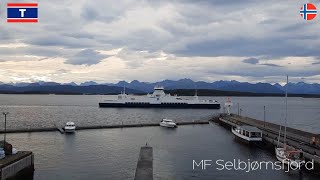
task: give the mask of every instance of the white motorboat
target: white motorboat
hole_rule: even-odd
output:
[[[288,103],[288,89],[287,91],[288,83],[288,75],[287,77],[287,81],[285,97],[285,117],[284,134],[283,147],[279,147],[280,138],[281,134],[281,125],[280,127],[278,141],[277,147],[276,145],[275,150],[276,157],[278,160],[284,164],[285,164],[289,165],[293,167],[297,167],[297,166],[301,167],[301,165],[305,164],[305,161],[303,156],[303,152],[300,150],[294,150],[296,149],[290,150],[287,146],[287,139],[286,135],[287,135],[286,131],[287,125],[287,121]]]
[[[167,119],[162,119],[161,123],[160,121],[160,126],[165,127],[172,128],[176,128],[177,127],[176,123],[173,122],[173,120]]]
[[[67,122],[64,128],[64,131],[67,133],[74,133],[76,128],[75,123],[73,122]]]
[[[243,140],[248,143],[253,142],[258,142],[262,141],[262,131],[259,129],[255,127],[251,126],[237,126],[232,128],[232,133],[238,138],[242,140]]]

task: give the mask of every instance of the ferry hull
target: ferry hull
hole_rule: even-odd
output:
[[[132,104],[113,103],[99,103],[99,107],[104,108],[167,108],[186,109],[220,109],[220,104],[136,104],[138,103]]]

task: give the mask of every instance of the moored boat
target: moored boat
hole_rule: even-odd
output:
[[[299,169],[298,167],[301,167],[305,162],[302,151],[293,149],[290,150],[287,146],[287,130],[286,132],[287,124],[288,104],[288,88],[287,90],[289,80],[287,75],[286,89],[285,94],[285,119],[284,132],[283,147],[279,147],[281,132],[281,125],[280,128],[279,133],[277,146],[275,147],[275,151],[276,157],[278,160],[284,164],[288,165],[292,167],[297,167],[297,169]]]
[[[176,128],[177,127],[176,123],[173,122],[173,120],[167,119],[162,119],[161,123],[160,121],[160,126],[165,127],[172,128]]]
[[[64,128],[64,131],[67,133],[74,133],[76,128],[75,123],[73,122],[67,122]]]
[[[255,127],[251,126],[238,126],[236,127],[232,127],[232,133],[239,139],[244,141],[248,143],[255,142],[261,142],[262,140],[262,131],[259,129]]]
[[[289,150],[285,147],[283,148],[275,148],[276,158],[281,162],[284,164],[289,165],[292,167],[300,167],[305,164],[305,161],[303,157],[303,152],[299,150]]]

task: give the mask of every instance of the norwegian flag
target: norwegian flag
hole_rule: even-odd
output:
[[[311,20],[315,18],[317,14],[317,11],[316,6],[310,3],[306,3],[308,4],[304,4],[300,9],[300,16],[304,18],[306,20]]]

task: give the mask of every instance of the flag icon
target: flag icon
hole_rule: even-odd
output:
[[[7,3],[7,22],[12,23],[34,23],[38,22],[38,3]]]
[[[300,16],[304,18],[306,20],[311,20],[315,18],[317,14],[317,11],[316,6],[310,3],[306,3],[308,4],[304,4],[300,9]]]

